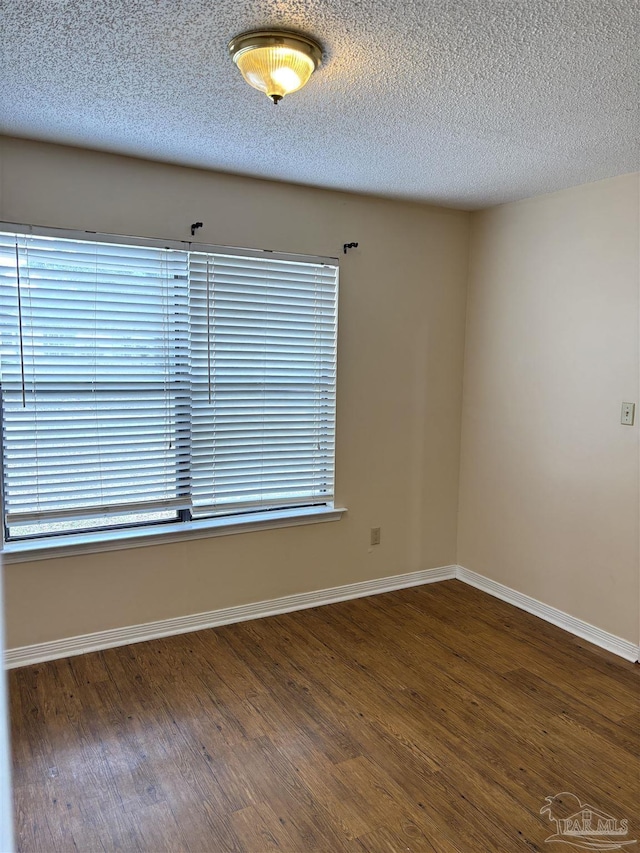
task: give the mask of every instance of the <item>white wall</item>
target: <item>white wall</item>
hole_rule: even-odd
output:
[[[4,139],[0,153],[0,219],[13,222],[188,240],[190,222],[205,222],[198,236],[203,242],[341,257],[338,356],[337,504],[348,507],[348,515],[339,522],[6,566],[8,646],[13,647],[455,563],[463,351],[469,215],[461,212],[224,175],[22,140]],[[382,526],[382,545],[369,549],[369,528]],[[358,240],[359,249],[342,256],[342,244]]]
[[[484,211],[473,216],[466,343],[458,553],[458,563],[637,644],[640,624],[639,503],[639,428],[620,425],[621,401],[639,401],[639,176],[635,173]]]

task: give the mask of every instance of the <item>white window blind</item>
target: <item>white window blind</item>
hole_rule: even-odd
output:
[[[1,235],[0,240],[0,302],[2,309],[2,381],[5,513],[8,525],[188,506],[188,444],[181,444],[181,409],[189,395],[187,268],[187,252],[42,237]]]
[[[192,383],[192,496],[194,514],[226,513],[248,508],[324,503],[333,499],[336,360],[336,266],[272,259],[190,253],[190,295]]]
[[[0,308],[4,511],[9,534],[13,526],[78,519],[112,516],[163,512],[179,519],[328,503],[333,499],[335,421],[337,266],[331,263],[259,253],[248,256],[224,250],[206,252],[142,244],[5,233],[0,234]]]

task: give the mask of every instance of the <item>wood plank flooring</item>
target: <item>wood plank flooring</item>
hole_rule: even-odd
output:
[[[451,581],[13,670],[10,676],[17,842],[23,853],[115,851],[198,851],[209,853],[425,851],[429,853],[511,853],[575,848],[544,842],[556,829],[540,811],[547,797],[566,791],[630,824],[628,839],[640,837],[640,669],[459,582]]]

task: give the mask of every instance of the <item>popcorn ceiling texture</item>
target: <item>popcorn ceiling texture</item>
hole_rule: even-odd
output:
[[[5,133],[254,176],[469,208],[482,207],[636,170],[639,162],[640,5],[634,0],[306,0],[9,0],[4,4],[0,130]],[[240,31],[258,27],[296,28],[315,36],[325,45],[325,61],[304,90],[288,97],[277,107],[245,83],[227,55],[227,41]]]

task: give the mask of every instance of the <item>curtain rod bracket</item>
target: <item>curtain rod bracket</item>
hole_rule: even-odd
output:
[[[343,246],[343,251],[345,255],[347,254],[347,250],[353,248],[357,248],[359,244],[356,242],[352,242],[350,243],[345,243]]]
[[[195,234],[196,230],[202,227],[203,227],[203,222],[196,222],[192,224],[191,225],[191,237],[195,236]]]

